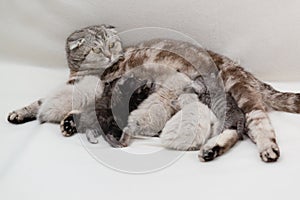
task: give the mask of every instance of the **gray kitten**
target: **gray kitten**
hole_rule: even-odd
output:
[[[199,99],[197,95],[193,93],[182,93],[178,98],[178,99],[172,103],[177,107],[179,111],[169,120],[167,122],[160,135],[161,142],[164,147],[172,149],[189,151],[194,150],[199,150],[207,141],[209,139],[219,134],[219,121],[215,115],[208,106],[199,101]]]
[[[209,161],[223,154],[228,150],[240,139],[241,139],[246,132],[246,126],[245,128],[246,118],[244,112],[240,109],[237,103],[230,93],[231,92],[225,92],[225,99],[221,97],[221,99],[215,91],[216,84],[210,80],[216,79],[216,74],[211,74],[209,78],[205,78],[207,82],[205,82],[203,77],[199,77],[190,85],[185,88],[185,92],[192,92],[197,94],[201,102],[211,108],[213,112],[217,117],[220,123],[216,135],[208,141],[205,145],[201,147],[199,155],[200,160],[205,161]],[[234,130],[237,132],[231,131],[230,132],[231,135],[236,135],[230,142],[222,143],[218,142],[222,138],[226,136],[222,133],[228,133],[228,130]],[[209,84],[211,86],[209,91],[205,84]],[[222,112],[225,107],[225,113]],[[223,134],[223,135],[219,136],[219,134]]]

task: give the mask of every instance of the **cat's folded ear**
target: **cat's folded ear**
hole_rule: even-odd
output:
[[[101,25],[101,26],[110,31],[114,33],[118,33],[117,32],[115,29],[116,27],[108,24],[105,24]]]
[[[68,46],[69,50],[73,50],[81,46],[85,41],[85,39],[84,38],[80,38],[79,39],[72,41],[70,41],[68,42]]]
[[[103,26],[108,29],[115,29],[116,27],[112,25],[106,24],[103,25]]]

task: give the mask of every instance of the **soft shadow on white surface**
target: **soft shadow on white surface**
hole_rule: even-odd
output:
[[[184,199],[188,198],[223,199],[244,199],[271,198],[280,199],[298,196],[298,186],[300,162],[299,150],[300,142],[299,126],[300,115],[274,112],[270,116],[276,131],[281,151],[281,157],[277,163],[266,164],[261,161],[255,146],[247,139],[237,144],[230,152],[210,163],[201,163],[197,157],[197,152],[190,152],[186,153],[172,165],[154,173],[138,175],[126,174],[118,172],[106,167],[92,158],[82,145],[78,136],[65,138],[60,134],[59,125],[47,124],[41,125],[36,121],[21,125],[11,125],[5,120],[8,112],[27,104],[36,99],[43,96],[56,87],[64,83],[67,77],[67,69],[50,69],[1,64],[1,71],[6,73],[0,73],[2,99],[0,107],[1,113],[0,130],[0,193],[1,199],[28,199],[32,200],[39,199],[72,199],[76,200],[89,199],[154,199],[161,198]],[[300,82],[295,83],[272,83],[277,89],[292,91],[300,91]],[[156,148],[150,140],[136,140],[133,148]]]

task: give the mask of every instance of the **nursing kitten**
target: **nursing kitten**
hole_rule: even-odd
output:
[[[170,119],[163,130],[161,136],[163,143],[166,147],[181,150],[200,150],[199,157],[201,161],[209,161],[229,150],[245,132],[245,116],[242,110],[238,106],[236,102],[229,92],[225,93],[225,102],[222,98],[218,99],[214,93],[214,83],[211,83],[211,90],[209,91],[206,86],[202,77],[199,77],[184,89],[185,92],[191,92],[196,94],[185,94],[181,95],[177,101],[179,102],[179,106],[182,110]],[[221,143],[219,142],[224,140],[224,132],[228,132],[230,130],[230,139],[225,139],[231,142]],[[225,106],[225,116],[220,112]],[[214,125],[214,129],[210,129],[211,125]],[[197,93],[198,100],[194,97]],[[189,135],[188,131],[194,133]],[[181,104],[183,100],[185,104]],[[202,126],[202,130],[198,128]],[[225,134],[227,138],[229,134]],[[211,98],[215,95],[214,99]],[[194,110],[192,108],[194,104]],[[211,148],[212,144],[214,148]],[[215,122],[216,119],[218,123]]]
[[[114,79],[129,71],[133,70],[137,68],[142,68],[155,74],[169,69],[169,71],[176,70],[189,76],[192,80],[196,77],[200,75],[210,74],[217,67],[226,92],[230,92],[246,116],[246,123],[248,130],[247,134],[256,145],[258,149],[261,159],[266,162],[274,162],[280,157],[279,149],[275,137],[275,133],[267,113],[272,110],[282,111],[294,113],[300,113],[300,93],[286,93],[280,92],[274,89],[269,85],[260,81],[229,58],[223,56],[186,42],[164,39],[157,39],[144,42],[138,45],[125,49],[125,59],[113,67],[106,70],[103,75],[102,79]],[[226,131],[226,135],[230,136],[224,138],[224,143],[232,143],[232,131]],[[211,149],[218,148],[212,144]]]
[[[225,92],[225,100],[222,96],[218,96],[218,93],[216,93],[218,85],[210,80],[219,79],[216,74],[211,74],[209,78],[206,78],[206,83],[202,77],[198,77],[189,85],[183,90],[186,92],[191,92],[197,94],[201,102],[208,106],[215,114],[222,123],[223,123],[219,132],[221,132],[227,129],[236,129],[241,139],[246,130],[245,126],[246,120],[245,115],[242,110],[238,107],[237,103],[230,93],[231,92]],[[210,84],[210,89],[207,88],[206,84]],[[226,112],[221,112],[224,110]]]
[[[208,106],[199,101],[199,97],[195,94],[189,93],[185,93],[180,95],[175,104],[180,111],[175,114],[165,125],[160,135],[162,145],[167,148],[179,150],[198,150],[206,143],[208,139],[219,134],[219,125],[220,127],[219,121],[215,115]]]
[[[105,86],[101,97],[96,99],[95,105],[81,114],[77,121],[73,123],[80,131],[87,133],[87,137],[89,142],[93,143],[97,143],[99,141],[96,138],[101,134],[109,144],[114,147],[123,147],[119,140],[122,134],[122,129],[127,125],[127,121],[129,113],[136,109],[139,104],[145,99],[153,92],[155,88],[155,84],[151,83],[146,80],[140,80],[133,77],[122,77],[109,82],[104,82]],[[93,111],[96,112],[96,118],[93,119]]]
[[[87,105],[94,104],[95,97],[101,97],[103,86],[99,87],[95,90],[97,84],[100,80],[99,77],[104,70],[120,60],[119,59],[123,57],[123,51],[120,39],[117,35],[114,27],[107,25],[97,25],[84,28],[73,33],[67,38],[66,44],[66,48],[69,70],[70,68],[70,75],[68,83],[52,93],[47,97],[34,102],[28,106],[12,112],[8,115],[8,121],[15,124],[20,124],[37,119],[42,123],[46,122],[61,123],[62,133],[66,136],[72,135],[76,130],[70,128],[70,119],[75,113],[77,114],[83,111]]]
[[[183,91],[184,87],[186,87],[191,81],[184,73],[174,72],[174,74],[169,75],[167,79],[161,84],[159,88],[139,105],[137,109],[130,113],[127,126],[123,129],[123,133],[122,137],[120,141],[124,146],[128,146],[130,142],[130,138],[133,136],[154,136],[158,134],[162,130],[166,123],[176,111],[176,110],[172,104],[172,101],[175,101]]]

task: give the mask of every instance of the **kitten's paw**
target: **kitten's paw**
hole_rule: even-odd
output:
[[[116,148],[121,148],[129,146],[125,143],[123,143],[118,140],[111,134],[108,134],[104,136],[106,141],[113,147]]]
[[[35,116],[31,116],[31,117],[25,115],[27,114],[22,111],[14,111],[10,113],[9,114],[7,118],[8,122],[12,123],[13,124],[21,124],[31,121],[35,120],[36,118]]]
[[[201,148],[198,156],[198,157],[200,161],[204,162],[211,161],[218,156],[218,151],[219,153],[220,148],[217,144],[216,146],[212,147],[205,148],[205,146],[202,150]]]
[[[93,132],[87,132],[86,135],[87,140],[92,144],[97,144],[98,142],[98,140]]]
[[[61,121],[60,126],[62,134],[66,137],[69,137],[75,134],[76,132],[77,134],[77,131],[75,119],[79,117],[79,113],[70,113]]]
[[[260,150],[260,155],[261,159],[265,162],[273,162],[277,161],[280,156],[280,152],[279,148],[277,144],[272,142],[273,143],[264,144],[265,147],[264,148]]]
[[[129,133],[125,131],[127,131],[127,128],[124,128],[122,137],[121,137],[119,142],[121,143],[122,147],[126,147],[130,145],[129,144],[131,140],[131,135],[127,134]]]

